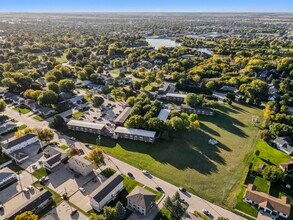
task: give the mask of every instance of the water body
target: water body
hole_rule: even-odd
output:
[[[180,44],[175,42],[174,40],[163,38],[146,38],[146,40],[150,45],[156,49],[157,49],[161,46],[168,47],[174,47],[180,45]]]

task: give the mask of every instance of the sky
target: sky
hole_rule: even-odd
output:
[[[0,0],[0,12],[293,12],[293,0]]]

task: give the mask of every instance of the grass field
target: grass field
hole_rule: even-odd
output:
[[[28,126],[24,124],[22,126],[21,124],[18,128],[18,132],[19,131],[24,129]]]
[[[78,118],[79,120],[79,116],[80,118],[83,114],[84,116],[84,112],[77,111],[79,112],[76,112],[72,114],[72,118],[77,120]]]
[[[145,169],[151,172],[152,174],[178,186],[182,186],[188,189],[189,191],[218,204],[223,204],[231,208],[235,206],[236,198],[241,189],[241,184],[245,177],[252,154],[256,140],[258,129],[251,124],[252,115],[261,115],[262,111],[260,109],[237,104],[234,103],[233,106],[221,106],[214,116],[200,117],[201,125],[201,129],[191,132],[185,132],[177,135],[168,141],[157,141],[153,144],[144,143],[126,140],[115,140],[102,137],[101,143],[102,148],[109,154],[141,169]],[[95,144],[95,136],[84,134],[75,136],[82,141]],[[207,141],[211,138],[216,138],[219,142],[218,146],[209,145]]]
[[[16,108],[12,108],[16,111],[21,112],[21,114],[26,114],[30,112],[30,110],[26,108],[20,107],[14,107]]]
[[[63,150],[67,150],[69,147],[66,145],[62,145],[58,147]]]
[[[40,168],[32,173],[33,177],[34,176],[38,179],[39,179],[44,176],[47,176],[48,175],[46,169],[43,167]]]

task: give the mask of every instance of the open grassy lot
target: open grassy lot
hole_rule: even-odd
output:
[[[30,112],[30,110],[26,108],[22,107],[17,107],[13,108],[14,110],[23,113],[21,114],[26,114]]]
[[[83,114],[84,116],[84,112],[77,111],[79,112],[76,112],[72,114],[72,118],[77,120],[78,118],[79,120],[79,116],[80,118]]]
[[[102,137],[101,144],[103,149],[109,154],[139,168],[149,170],[152,174],[176,185],[185,187],[191,192],[218,204],[223,204],[232,208],[235,204],[237,195],[240,191],[241,184],[245,176],[252,154],[256,140],[258,129],[251,124],[252,115],[261,115],[262,111],[258,108],[250,107],[234,103],[233,106],[224,105],[216,112],[215,116],[200,117],[201,125],[201,129],[191,132],[185,132],[176,135],[168,141],[157,141],[153,144],[144,143],[126,140],[115,140]],[[76,137],[82,141],[94,144],[96,137],[92,135],[80,134],[76,133]],[[211,138],[216,138],[219,142],[218,146],[209,145],[207,141]]]
[[[33,118],[39,121],[43,121],[44,119],[44,118],[38,115],[34,116]]]

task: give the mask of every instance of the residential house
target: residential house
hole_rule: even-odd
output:
[[[99,212],[102,211],[103,207],[109,203],[110,202],[116,199],[117,195],[124,189],[123,178],[122,176],[116,173],[115,173],[98,187],[97,189],[90,194],[90,203],[93,209]]]
[[[236,88],[231,86],[224,86],[220,88],[220,91],[223,92],[236,94],[240,91]]]
[[[155,136],[156,132],[139,129],[134,129],[122,127],[119,126],[115,129],[113,137],[114,138],[116,139],[121,138],[135,140],[147,142],[154,143],[155,139]]]
[[[17,181],[17,177],[15,173],[10,169],[6,167],[0,170],[0,190],[2,190],[4,188]]]
[[[88,133],[97,134],[102,134],[105,129],[105,124],[103,123],[95,123],[83,121],[77,120],[70,120],[67,124],[68,129],[76,131],[84,132]]]
[[[29,99],[25,99],[24,103],[22,104],[27,108],[28,108],[34,112],[36,112],[38,108],[38,105],[36,101]]]
[[[118,126],[123,126],[124,123],[130,115],[131,113],[131,107],[126,107],[114,121],[114,123]]]
[[[158,116],[159,119],[165,122],[169,116],[170,110],[166,109],[161,109]]]
[[[29,156],[23,151],[23,149],[33,144],[38,144],[38,147],[40,144],[37,136],[38,135],[29,133],[30,134],[25,134],[25,135],[15,139],[3,145],[2,148],[3,152],[14,160],[19,163],[21,163],[26,160]]]
[[[54,113],[55,115],[55,110],[51,108],[43,106],[41,107],[40,107],[36,110],[38,114],[39,113],[42,117],[46,118],[53,115]]]
[[[278,149],[288,154],[289,155],[291,155],[293,152],[292,140],[290,136],[282,136],[284,137],[279,137],[274,140],[273,143],[275,143],[277,148]]]
[[[164,82],[162,87],[159,88],[158,92],[161,94],[172,93],[174,92],[176,87],[174,87],[176,86],[172,84],[167,82]]]
[[[86,176],[92,172],[93,172],[93,167],[92,163],[88,160],[80,156],[76,155],[72,157],[68,160],[69,168],[80,174],[83,176]]]
[[[17,125],[15,123],[11,122],[7,122],[1,125],[0,126],[0,135],[8,133],[12,131],[18,130],[17,129]]]
[[[135,212],[137,212],[145,216],[146,216],[149,211],[153,206],[155,203],[156,195],[145,189],[139,186],[136,186],[130,193],[126,198],[127,198],[127,208]]]
[[[44,163],[45,168],[49,170],[51,173],[54,169],[54,168],[58,166],[59,164],[67,159],[67,152],[57,147],[52,147],[48,146],[44,151],[44,155],[46,158],[47,159],[43,161]]]
[[[168,101],[169,101],[182,102],[180,103],[184,102],[184,98],[185,99],[187,95],[186,94],[174,93],[167,93],[166,95],[162,97],[164,99]]]
[[[200,115],[214,115],[214,110],[210,108],[204,107],[190,107],[189,105],[183,104],[180,107],[180,109],[181,111],[189,114],[194,113]]]
[[[283,196],[281,198],[277,198],[269,195],[263,192],[258,192],[253,184],[249,184],[246,190],[246,192],[243,198],[244,201],[252,205],[257,208],[260,212],[263,212],[269,215],[274,219],[278,218],[279,217],[288,218],[290,215],[291,206],[289,201],[288,201],[287,197]]]
[[[293,160],[291,157],[291,160],[289,162],[285,163],[281,163],[280,165],[280,169],[285,173],[292,173],[293,171]]]
[[[5,215],[4,219],[13,220],[17,217],[16,216],[26,211],[31,211],[36,214],[40,213],[43,210],[51,204],[52,204],[53,201],[51,192],[47,191],[48,190],[44,190],[39,193],[32,195],[31,196],[28,200],[24,200],[24,201],[25,202],[18,206],[16,204],[16,208],[12,211],[6,215]]]

